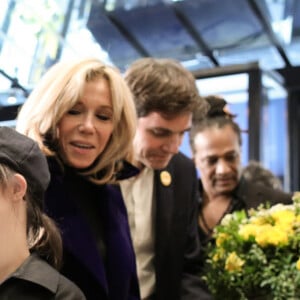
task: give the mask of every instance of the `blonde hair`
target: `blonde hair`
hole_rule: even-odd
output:
[[[100,184],[114,181],[115,174],[120,167],[119,162],[130,154],[132,142],[136,128],[136,113],[134,104],[131,93],[119,70],[111,66],[107,65],[97,59],[89,58],[75,61],[60,62],[51,67],[42,78],[22,107],[17,117],[17,121],[16,130],[28,136],[36,141],[44,153],[48,156],[54,155],[59,159],[59,151],[54,147],[57,143],[57,125],[66,112],[76,104],[80,98],[85,83],[103,78],[107,80],[110,88],[112,103],[114,128],[109,141],[96,163],[93,167],[84,173],[90,180]],[[101,178],[96,177],[101,170]]]

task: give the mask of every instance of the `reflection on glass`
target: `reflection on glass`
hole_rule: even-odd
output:
[[[269,168],[276,175],[281,178],[285,187],[289,186],[288,185],[287,171],[286,166],[288,165],[287,154],[287,106],[287,92],[278,81],[264,73],[262,79],[264,100],[263,104],[261,134],[261,160],[265,167]]]

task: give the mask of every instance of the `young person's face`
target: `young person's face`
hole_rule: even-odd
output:
[[[113,112],[111,96],[107,80],[103,79],[98,79],[100,80],[86,83],[82,96],[74,107],[72,108],[63,116],[58,125],[58,134],[60,150],[60,154],[65,163],[70,166],[76,168],[88,168],[104,150],[111,136],[113,129]]]
[[[157,112],[151,112],[151,113],[138,119],[138,125],[136,134],[134,140],[134,147],[135,157],[139,163],[153,169],[161,169],[166,167],[174,154],[178,153],[180,145],[181,145],[184,133],[190,129],[191,125],[192,113],[187,113],[181,114],[168,118]]]
[[[233,131],[232,126],[228,125],[222,128],[213,127],[205,129],[205,130],[196,134],[194,141],[194,158],[195,164],[200,173],[202,183],[205,192],[209,195],[216,196],[216,195],[229,194],[233,191],[239,182],[241,170],[240,149],[239,140],[237,134]]]

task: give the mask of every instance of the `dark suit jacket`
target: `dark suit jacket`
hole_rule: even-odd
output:
[[[51,181],[46,194],[46,211],[55,220],[62,232],[64,256],[63,266],[61,272],[79,286],[88,300],[140,300],[135,260],[135,256],[130,235],[126,209],[120,191],[109,185],[100,186],[92,183],[79,176],[71,169],[66,168],[63,173],[55,161],[48,159],[51,173]],[[84,207],[81,203],[87,203],[94,211],[92,215],[94,220],[84,213]],[[99,251],[101,243],[103,251]],[[95,227],[100,225],[101,229]]]
[[[182,299],[187,300],[198,299],[196,300],[206,299],[205,297],[199,298],[199,294],[202,289],[199,274],[199,255],[200,247],[197,230],[197,216],[199,201],[198,187],[196,171],[193,162],[182,154],[177,154],[172,159],[166,169],[159,171],[155,171],[155,176],[154,191],[156,198],[156,233],[155,256],[156,284],[156,300],[177,300]],[[163,184],[160,175],[162,171],[167,171],[171,176],[171,184],[167,186]]]

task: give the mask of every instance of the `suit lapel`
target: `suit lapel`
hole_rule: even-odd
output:
[[[154,191],[156,198],[155,197],[156,209],[156,253],[159,258],[160,251],[167,246],[171,232],[172,217],[173,213],[174,205],[174,196],[172,174],[172,164],[170,164],[165,170],[155,171],[154,185],[155,189]],[[165,174],[169,174],[171,181],[169,185],[164,183],[164,179],[162,178]],[[166,171],[167,173],[162,173]]]
[[[104,267],[104,263],[101,256],[98,251],[96,243],[88,224],[84,218],[75,198],[81,194],[74,192],[71,186],[68,190],[68,185],[73,183],[76,188],[76,181],[72,180],[64,181],[64,175],[54,170],[52,173],[52,179],[47,192],[47,207],[51,213],[50,216],[54,218],[59,225],[62,232],[64,246],[68,252],[78,259],[94,276],[107,292],[108,290],[106,276]]]

